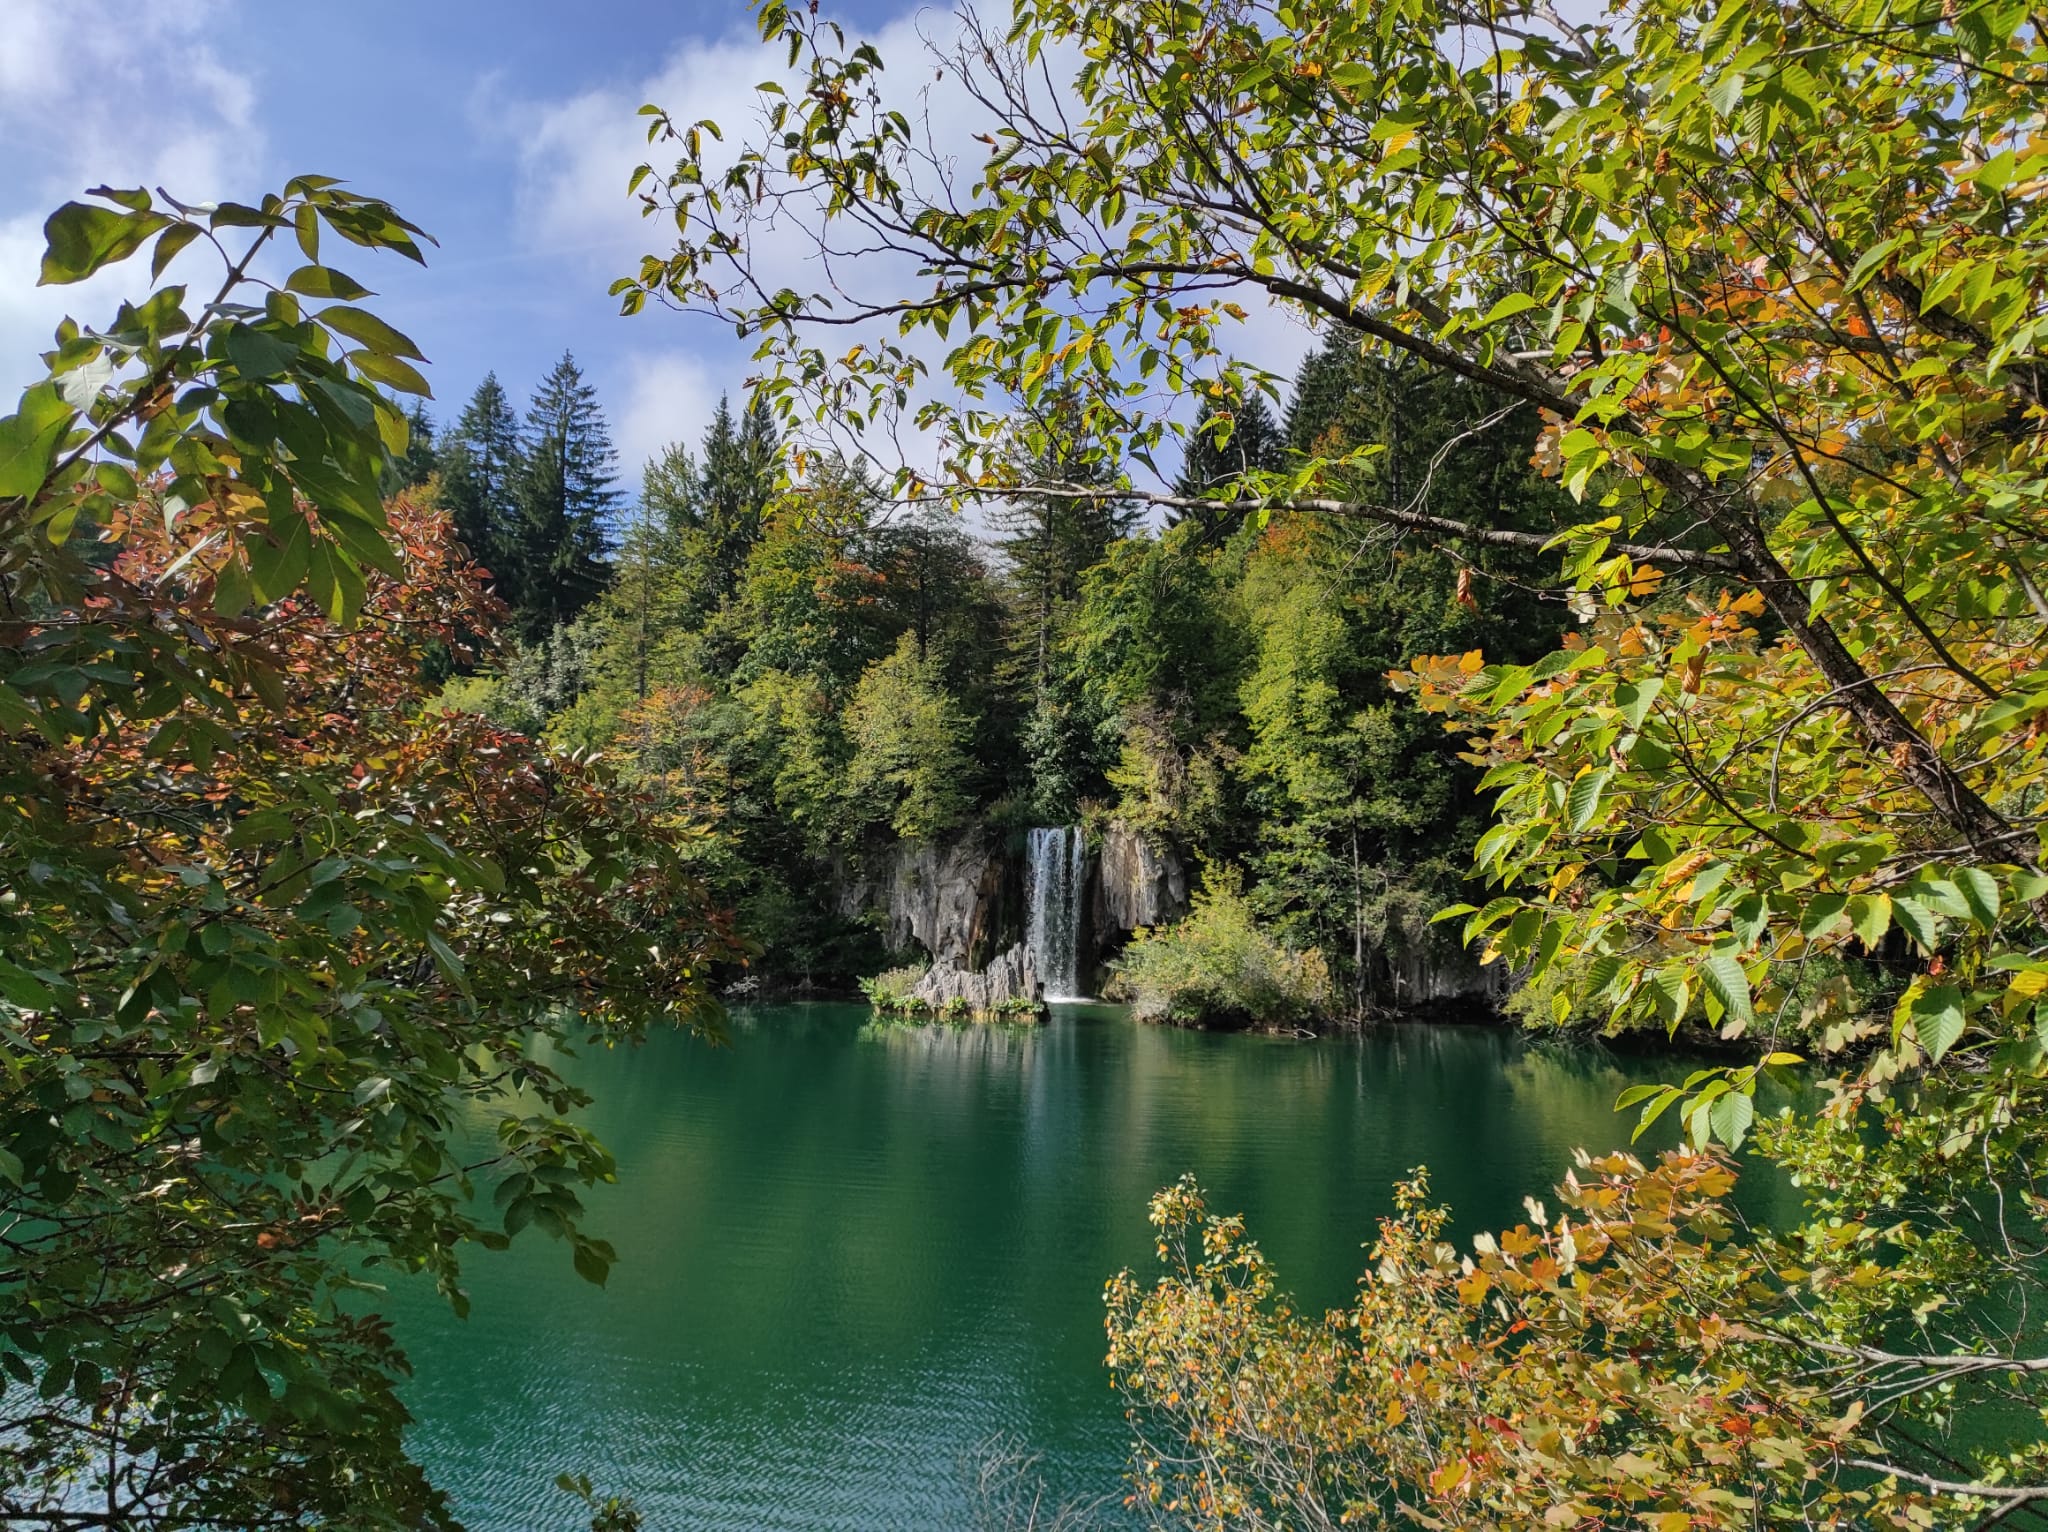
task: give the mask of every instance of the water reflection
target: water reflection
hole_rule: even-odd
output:
[[[743,1012],[722,1050],[676,1036],[571,1066],[597,1098],[592,1121],[620,1159],[622,1185],[596,1201],[596,1224],[622,1256],[604,1292],[578,1282],[561,1247],[534,1241],[472,1267],[475,1318],[457,1324],[421,1292],[394,1298],[418,1371],[408,1395],[421,1421],[414,1443],[481,1532],[567,1524],[552,1475],[573,1468],[638,1496],[656,1528],[892,1528],[966,1525],[970,1510],[961,1454],[1001,1430],[1041,1450],[1056,1491],[1095,1492],[1114,1485],[1122,1460],[1122,1426],[1102,1371],[1101,1284],[1115,1269],[1149,1260],[1146,1198],[1185,1169],[1200,1175],[1219,1207],[1243,1210],[1289,1285],[1311,1306],[1344,1302],[1393,1181],[1425,1162],[1463,1229],[1517,1219],[1525,1192],[1542,1192],[1562,1173],[1574,1145],[1615,1146],[1628,1136],[1610,1106],[1622,1087],[1673,1068],[1582,1049],[1534,1048],[1487,1028],[1399,1028],[1366,1037],[1303,1042],[1139,1028],[1108,1008],[1062,1007],[1045,1027],[875,1026],[859,1008],[805,1005]]]

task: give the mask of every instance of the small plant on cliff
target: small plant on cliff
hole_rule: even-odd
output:
[[[1109,987],[1110,998],[1130,1001],[1139,1019],[1187,1024],[1297,1025],[1325,1013],[1334,999],[1328,968],[1319,950],[1299,951],[1286,947],[1260,927],[1233,874],[1215,878],[1196,896],[1191,914],[1175,925],[1141,932],[1116,963]]]
[[[872,1007],[886,1015],[915,1015],[926,1007],[914,995],[915,988],[926,976],[928,969],[917,965],[906,965],[859,981],[862,992]]]

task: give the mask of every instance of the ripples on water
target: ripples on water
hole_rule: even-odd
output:
[[[1424,1162],[1465,1229],[1509,1221],[1563,1173],[1573,1145],[1611,1146],[1627,1139],[1610,1106],[1621,1088],[1674,1066],[1617,1060],[1596,1049],[1534,1049],[1495,1029],[1419,1027],[1307,1043],[1140,1028],[1110,1008],[1064,1007],[1041,1029],[877,1026],[856,1006],[762,1006],[739,1016],[724,1050],[677,1035],[578,1061],[570,1072],[598,1097],[590,1119],[619,1160],[621,1184],[594,1197],[592,1226],[621,1256],[604,1291],[574,1277],[565,1247],[529,1233],[508,1253],[471,1259],[472,1319],[458,1323],[424,1290],[395,1293],[392,1306],[417,1370],[406,1394],[419,1422],[411,1441],[475,1532],[532,1532],[574,1525],[574,1507],[551,1482],[564,1469],[637,1498],[653,1529],[907,1529],[973,1525],[966,1456],[999,1432],[1029,1443],[1056,1499],[1116,1489],[1124,1429],[1102,1366],[1102,1283],[1120,1267],[1150,1261],[1146,1198],[1186,1169],[1200,1176],[1218,1210],[1241,1210],[1287,1285],[1312,1308],[1344,1302],[1393,1181]]]

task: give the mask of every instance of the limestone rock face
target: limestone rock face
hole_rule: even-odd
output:
[[[974,972],[946,959],[937,960],[911,993],[914,999],[935,1014],[945,1014],[950,1006],[977,1017],[993,1015],[1021,1000],[1039,1006],[1043,992],[1029,948],[1020,942],[997,955],[982,971]]]
[[[1098,862],[1095,929],[1103,937],[1113,939],[1137,929],[1170,923],[1181,918],[1188,909],[1187,871],[1178,853],[1119,823],[1112,823],[1103,835]]]
[[[886,901],[890,946],[906,950],[914,942],[932,956],[935,963],[965,967],[994,948],[1001,903],[1004,866],[978,835],[950,843],[904,842],[895,848],[887,872]]]

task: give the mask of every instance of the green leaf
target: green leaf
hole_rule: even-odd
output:
[[[1612,774],[1608,768],[1584,773],[1572,783],[1567,799],[1567,807],[1570,829],[1576,834],[1585,830],[1597,813],[1605,787]]]
[[[1746,946],[1753,945],[1768,926],[1769,909],[1761,894],[1751,893],[1736,902],[1731,909],[1731,926],[1740,941]]]
[[[1655,1096],[1645,1106],[1631,1135],[1631,1141],[1638,1140],[1673,1103],[1681,1099],[1682,1094],[1676,1087],[1666,1086],[1657,1089]]]
[[[1988,929],[1995,926],[2000,909],[2000,895],[1998,885],[1994,877],[1984,869],[1973,867],[1957,870],[1952,882],[1976,924]]]
[[[1754,1101],[1750,1095],[1738,1090],[1732,1090],[1715,1099],[1710,1109],[1710,1121],[1715,1137],[1732,1150],[1739,1149],[1752,1124],[1754,1116]]]
[[[75,417],[56,383],[46,382],[26,390],[17,413],[0,420],[0,498],[31,498],[42,488],[54,463],[56,454]]]
[[[1905,239],[1905,235],[1895,235],[1870,248],[1857,261],[1848,275],[1846,286],[1852,292],[1859,290],[1873,273],[1894,253],[1900,248]]]
[[[370,291],[345,274],[329,266],[305,265],[294,271],[285,281],[286,291],[306,296],[325,299],[352,300],[373,295]]]
[[[572,1252],[575,1271],[587,1281],[601,1287],[606,1285],[611,1263],[589,1243],[578,1243]]]
[[[315,317],[330,329],[384,356],[406,358],[424,362],[426,358],[410,339],[368,311],[345,305],[333,305],[319,312]]]
[[[38,285],[61,285],[82,281],[108,264],[124,259],[173,220],[153,212],[125,212],[71,201],[53,212],[44,227],[46,244]]]
[[[1940,939],[1940,919],[1918,901],[1908,896],[1899,896],[1892,900],[1892,921],[1925,951],[1930,953],[1938,947]]]
[[[306,576],[311,545],[311,529],[304,515],[288,504],[281,516],[274,509],[269,521],[269,538],[251,538],[247,544],[254,593],[257,600],[267,604],[276,602],[295,590]]]
[[[1662,687],[1662,679],[1654,677],[1640,683],[1625,683],[1616,688],[1616,703],[1632,728],[1640,729]]]
[[[367,351],[352,353],[349,360],[359,374],[402,392],[432,399],[431,389],[422,375],[408,363],[397,358]]]
[[[1537,307],[1539,301],[1528,293],[1516,292],[1507,295],[1493,305],[1481,323],[1482,327],[1489,326],[1501,320]]]
[[[1708,99],[1717,115],[1726,122],[1732,118],[1743,100],[1745,77],[1740,71],[1731,70],[1722,74],[1708,91]]]
[[[1837,894],[1819,894],[1812,897],[1801,912],[1800,925],[1801,933],[1810,940],[1821,938],[1838,923],[1848,904],[1847,897]]]
[[[1933,1062],[1939,1062],[1962,1035],[1965,1023],[1962,992],[1954,986],[1944,985],[1925,991],[1913,1001],[1913,1016],[1915,1035]]]
[[[1748,978],[1741,965],[1731,953],[1716,952],[1709,955],[1702,964],[1702,975],[1705,985],[1731,1019],[1746,1024],[1754,1019]]]
[[[300,357],[299,348],[289,340],[279,335],[236,323],[226,331],[223,348],[228,359],[242,377],[254,380],[274,378],[283,375]]]
[[[178,254],[200,236],[202,231],[196,224],[176,223],[165,230],[157,242],[151,261],[151,281],[158,280]]]
[[[1689,1006],[1690,992],[1683,968],[1675,964],[1655,971],[1650,977],[1651,998],[1658,1014],[1668,1027],[1675,1027],[1683,1018]]]
[[[1891,923],[1892,915],[1892,900],[1882,893],[1852,896],[1847,906],[1853,932],[1865,947],[1874,951],[1881,942]]]

